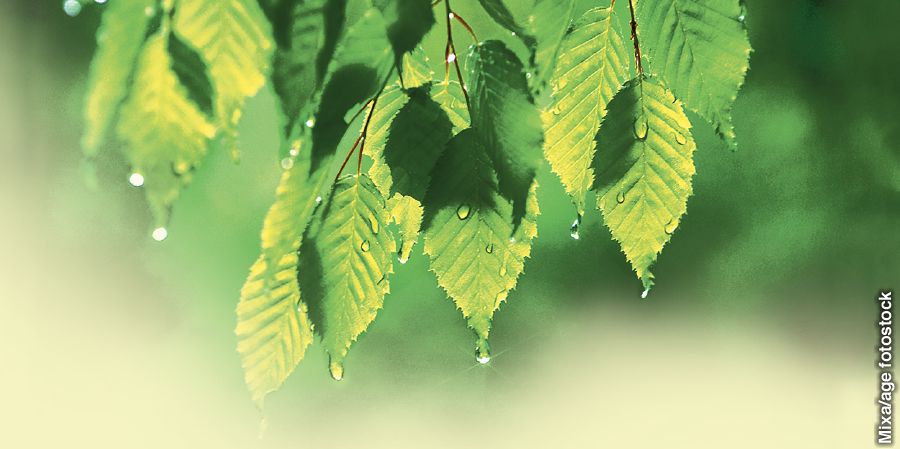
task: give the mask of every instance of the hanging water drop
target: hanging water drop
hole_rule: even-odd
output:
[[[81,3],[77,0],[65,0],[63,3],[63,9],[66,14],[71,17],[75,17],[81,12],[82,8]]]
[[[450,53],[447,57],[447,63],[452,63],[455,61],[457,57],[455,53]]]
[[[582,221],[582,217],[579,213],[570,228],[570,235],[572,239],[576,240],[580,240],[580,225]]]
[[[294,162],[293,158],[289,157],[282,159],[281,163],[281,167],[285,170],[289,170],[293,167],[294,163]]]
[[[332,378],[336,381],[340,381],[343,379],[344,371],[342,363],[337,361],[331,360],[329,366],[329,370]]]
[[[291,157],[295,157],[299,155],[300,149],[300,142],[299,140],[295,140],[292,144],[290,150],[289,149],[289,154]]]
[[[142,174],[135,172],[129,176],[129,182],[132,186],[136,187],[140,187],[144,185],[145,180]]]
[[[488,243],[490,244],[486,245],[485,250],[487,254],[492,254],[494,250],[494,244],[492,243]]]
[[[168,233],[166,228],[164,227],[159,227],[153,230],[151,235],[154,240],[160,242],[164,240],[168,237]]]
[[[467,204],[463,204],[458,207],[457,211],[457,215],[460,220],[465,220],[469,217],[470,213],[470,208]]]
[[[679,225],[679,220],[674,218],[673,217],[666,225],[664,229],[666,234],[670,234],[669,235],[673,234]]]
[[[641,294],[641,298],[644,299],[646,299],[648,296],[650,289],[648,286]]]
[[[476,357],[477,362],[483,365],[489,363],[491,359],[490,347],[486,339],[479,339],[476,345],[475,351]]]
[[[674,139],[679,145],[683,145],[687,143],[687,141],[686,137],[682,134],[674,130],[673,135]]]
[[[401,241],[401,249],[398,253],[398,262],[405,265],[408,262],[409,258],[409,251],[404,251],[403,247],[403,243]]]
[[[647,121],[643,118],[637,118],[634,123],[634,133],[635,137],[639,140],[645,140],[648,134],[649,128]]]
[[[364,240],[361,244],[360,246],[360,250],[363,252],[368,252],[370,248],[370,244],[368,240]]]
[[[314,118],[308,118],[310,119],[306,120],[305,125],[307,128],[312,128],[315,126],[315,122]]]
[[[620,191],[617,195],[616,199],[617,203],[621,204],[625,202],[625,195],[623,191]]]

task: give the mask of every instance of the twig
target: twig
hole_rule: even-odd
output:
[[[640,47],[637,30],[637,23],[635,17],[635,12],[633,2],[633,0],[629,0],[629,6],[631,19],[630,23],[631,29],[631,38],[633,42],[634,46],[634,52],[638,74],[643,75],[642,59]]]
[[[450,0],[444,0],[446,14],[447,44],[445,50],[445,78],[449,78],[449,63],[453,63],[462,92],[466,102],[467,108],[470,109],[471,107],[467,89],[464,82],[461,69],[458,60],[452,32],[452,19],[457,18],[471,34],[474,38],[475,34],[464,20],[454,13],[451,8]]]

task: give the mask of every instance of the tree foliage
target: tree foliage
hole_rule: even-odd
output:
[[[157,222],[154,237],[161,241],[173,203],[209,151],[235,151],[240,145],[236,131],[246,100],[270,82],[282,112],[283,143],[276,159],[285,168],[261,233],[261,254],[252,266],[237,307],[237,345],[252,396],[259,403],[284,382],[317,335],[329,356],[332,377],[342,379],[348,350],[373,321],[387,297],[395,259],[406,264],[420,239],[432,273],[475,331],[477,359],[484,364],[490,360],[488,339],[494,314],[515,288],[536,237],[539,210],[536,177],[546,160],[569,194],[577,215],[573,237],[594,191],[597,208],[646,290],[653,285],[652,265],[680,223],[692,191],[694,141],[686,108],[708,121],[728,144],[737,142],[729,112],[746,75],[750,50],[741,0],[621,0],[579,12],[574,0],[487,0],[469,1],[515,38],[481,40],[451,4],[462,0],[114,0],[105,5],[85,105],[84,151],[92,159],[112,136],[132,168],[131,184],[143,187]],[[422,43],[429,38],[446,42],[444,54],[429,54]],[[467,52],[458,51],[463,38],[474,40]]]

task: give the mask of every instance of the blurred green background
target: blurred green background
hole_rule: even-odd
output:
[[[4,2],[0,7],[0,174],[2,306],[0,446],[9,447],[447,447],[690,447],[855,448],[872,446],[875,417],[875,298],[879,289],[895,288],[900,277],[900,92],[896,43],[900,1],[878,0],[864,4],[821,0],[746,0],[753,52],[747,81],[733,110],[741,148],[731,153],[695,115],[697,173],[687,215],[654,269],[658,284],[643,302],[640,284],[595,212],[586,218],[579,242],[568,237],[574,211],[550,170],[542,172],[540,234],[519,286],[496,316],[492,338],[495,359],[485,367],[474,362],[472,333],[433,279],[421,254],[397,269],[383,312],[349,354],[344,382],[331,381],[322,349],[315,345],[283,389],[269,398],[265,414],[255,409],[245,389],[233,334],[235,305],[248,268],[258,253],[258,233],[278,177],[279,120],[270,90],[251,100],[240,126],[242,163],[235,166],[224,152],[214,150],[178,203],[164,244],[149,239],[152,220],[141,192],[126,183],[128,168],[112,145],[91,173],[80,158],[82,100],[100,12],[93,5],[74,18],[64,14],[59,0]],[[513,39],[491,24],[474,0],[454,0],[454,8],[473,25],[481,38]],[[427,39],[426,48],[439,63],[444,39],[438,31]],[[597,3],[579,0],[579,11]],[[457,42],[470,42],[459,27]]]

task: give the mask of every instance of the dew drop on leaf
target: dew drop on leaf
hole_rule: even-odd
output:
[[[288,170],[292,168],[294,164],[294,160],[291,157],[287,157],[281,160],[281,166],[284,170]]]
[[[582,221],[582,217],[579,213],[570,228],[570,235],[572,239],[576,240],[580,240],[580,225]]]
[[[322,198],[321,196],[317,196],[315,200],[316,204],[320,204],[322,202]]]
[[[364,240],[361,244],[360,246],[360,250],[363,252],[368,252],[370,248],[370,244],[368,240]]]
[[[310,119],[306,120],[305,124],[307,128],[313,128],[315,125],[315,120],[312,118],[308,118]]]
[[[132,186],[137,187],[142,187],[145,181],[144,176],[139,173],[135,172],[136,173],[132,173],[129,177],[129,182]]]
[[[490,347],[486,339],[479,339],[476,345],[475,351],[476,357],[476,361],[481,364],[486,364],[490,362],[491,358]]]
[[[153,230],[151,235],[154,240],[159,242],[163,241],[168,237],[168,233],[166,228],[164,227],[159,227]]]
[[[344,373],[344,369],[342,363],[331,360],[329,366],[329,370],[332,378],[337,381],[342,381]]]
[[[646,288],[641,294],[641,298],[644,299],[646,299],[648,296],[650,289],[651,288]]]
[[[617,195],[616,199],[617,203],[621,204],[625,202],[625,196],[624,192],[620,191]]]
[[[491,254],[493,253],[494,249],[494,245],[493,243],[489,243],[485,248],[486,253]]]
[[[642,118],[637,118],[634,123],[634,131],[635,137],[639,140],[644,140],[647,138],[649,127],[646,119]]]
[[[465,220],[469,217],[470,213],[470,208],[467,204],[463,204],[458,207],[457,211],[457,215],[460,220]]]
[[[686,137],[682,134],[674,130],[673,134],[674,140],[680,145],[684,145],[688,142],[687,141]]]
[[[77,0],[65,0],[63,3],[63,9],[66,14],[71,17],[75,17],[81,12],[82,8],[81,3]]]

